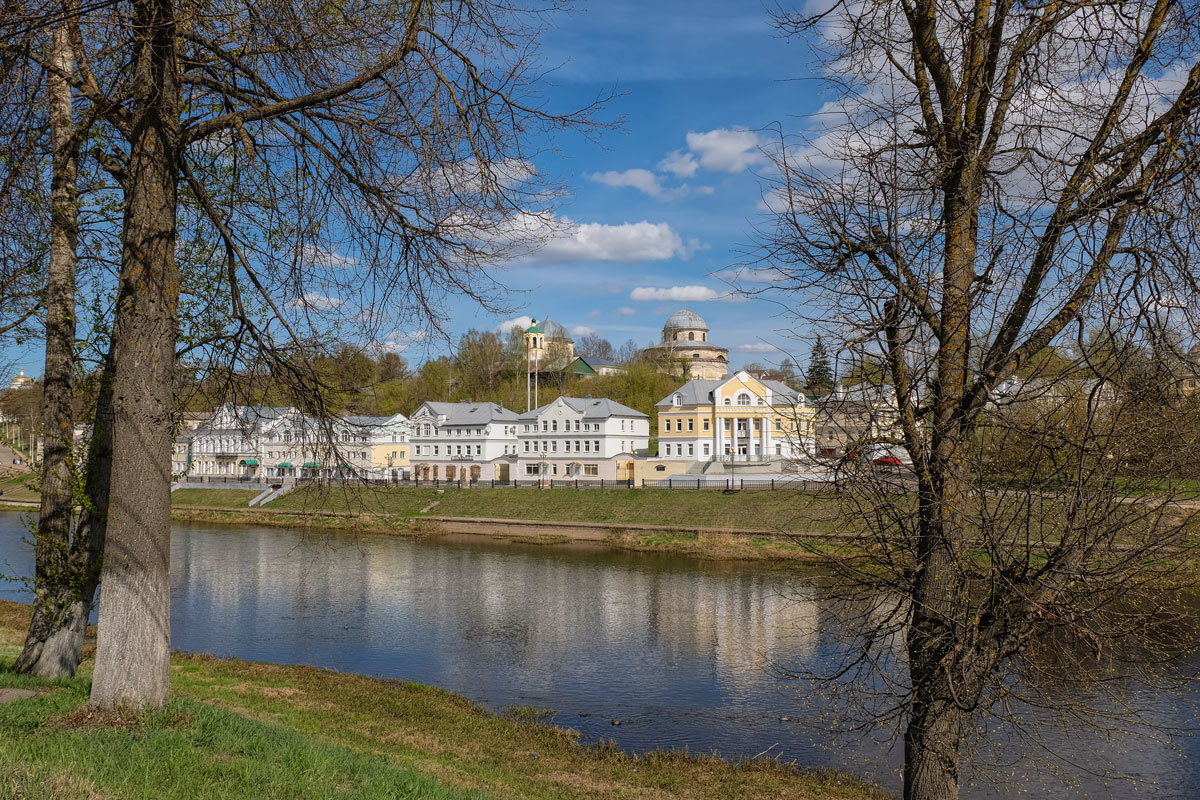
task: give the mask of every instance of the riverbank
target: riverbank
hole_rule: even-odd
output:
[[[807,772],[768,759],[734,765],[716,758],[673,753],[630,755],[613,746],[584,746],[573,732],[536,722],[538,709],[515,709],[507,716],[492,715],[459,695],[432,687],[307,668],[251,663],[176,653],[172,663],[172,699],[164,711],[142,717],[91,715],[85,710],[91,662],[86,660],[79,679],[57,682],[32,680],[0,669],[0,687],[26,689],[36,694],[0,705],[0,796],[31,798],[190,798],[221,787],[220,797],[384,797],[464,799],[579,798],[790,798],[818,800],[884,798],[884,792],[836,772]],[[12,663],[28,622],[28,606],[0,601],[0,666]]]
[[[328,487],[300,489],[269,504],[252,509],[230,504],[247,502],[255,493],[236,490],[181,489],[173,494],[173,517],[176,521],[334,529],[421,536],[451,533],[482,535],[532,544],[591,541],[626,550],[673,553],[720,560],[815,561],[824,543],[853,539],[840,519],[833,495],[789,490],[732,493],[659,489],[511,489],[357,488]]]

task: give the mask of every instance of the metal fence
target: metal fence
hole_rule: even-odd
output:
[[[292,485],[297,487],[318,486],[401,488],[423,488],[604,489],[660,488],[681,490],[758,491],[790,490],[813,491],[828,489],[836,485],[834,480],[818,480],[780,476],[756,478],[752,477],[708,476],[677,476],[661,479],[545,479],[511,480],[507,481],[459,479],[453,480],[435,479],[341,478],[328,479],[310,478],[286,479],[249,477],[197,476],[178,481],[182,487],[233,486],[255,489]]]

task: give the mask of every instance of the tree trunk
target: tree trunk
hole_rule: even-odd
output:
[[[170,479],[172,431],[172,379],[177,331],[176,308],[180,286],[175,261],[177,184],[180,152],[179,90],[175,59],[175,15],[172,0],[140,0],[134,3],[132,128],[124,221],[122,263],[114,327],[113,457],[96,665],[91,696],[93,706],[138,708],[163,705],[168,691],[170,634]]]
[[[46,330],[42,417],[45,444],[41,478],[41,502],[36,534],[33,614],[23,649],[14,666],[15,671],[50,678],[73,676],[81,659],[84,632],[95,589],[95,581],[87,598],[71,563],[73,484],[71,464],[74,427],[72,408],[75,334],[75,277],[78,224],[77,183],[78,140],[72,112],[72,94],[68,80],[75,70],[67,21],[54,30],[52,61],[58,72],[48,73],[47,82],[52,149],[50,255],[45,298]]]
[[[947,698],[933,699],[942,692],[936,687],[937,681],[932,681],[931,685],[915,687],[912,708],[912,716],[905,732],[904,799],[909,800],[955,800],[959,794],[959,777],[961,726],[962,714]]]

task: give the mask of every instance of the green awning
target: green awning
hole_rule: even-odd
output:
[[[243,459],[240,463],[247,466],[258,466],[259,464],[258,459]]]
[[[291,462],[282,462],[278,464],[278,468],[292,468],[293,466]]]
[[[307,462],[302,465],[304,469],[305,468],[320,468],[320,462]]]
[[[353,465],[345,462],[339,463],[339,469],[354,469]]]

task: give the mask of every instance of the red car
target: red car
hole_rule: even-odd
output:
[[[880,466],[897,467],[904,465],[900,458],[891,455],[875,458],[873,463]]]

